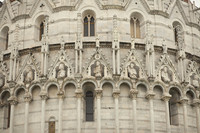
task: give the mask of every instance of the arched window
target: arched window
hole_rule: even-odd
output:
[[[44,33],[44,22],[41,22],[40,25],[40,31],[39,36],[39,40],[40,42]]]
[[[180,101],[180,93],[175,89],[170,89],[170,92],[169,92],[171,96],[171,97],[169,101],[169,108],[170,120],[170,124],[173,125],[178,125],[179,124],[178,113],[178,104],[177,106],[179,99]]]
[[[84,22],[84,27],[83,25],[84,29],[84,35],[85,37],[90,36],[95,36],[95,20],[93,16],[91,15],[87,15],[86,17],[85,15]]]
[[[182,43],[184,39],[183,38],[183,29],[180,23],[178,22],[174,22],[173,24],[174,34],[174,38],[175,44],[180,48],[184,46],[180,46],[184,43]]]
[[[48,125],[49,132],[47,133],[55,133],[55,119],[50,119]]]
[[[85,98],[86,102],[86,121],[94,121],[94,101],[93,92],[91,91],[87,91],[86,94],[86,100]]]
[[[2,98],[2,101],[4,105],[3,109],[4,115],[3,113],[4,119],[3,124],[3,128],[6,129],[10,127],[10,116],[11,106],[9,102],[8,103],[8,99],[10,96],[9,92],[5,92]]]
[[[9,41],[9,27],[6,26],[1,30],[0,35],[0,43],[1,41],[0,46],[2,49],[0,51],[3,50],[7,50],[8,49]]]
[[[131,29],[131,37],[134,38],[140,38],[140,22],[137,18],[133,17],[132,17],[130,21]]]
[[[6,39],[6,49],[5,47],[6,51],[8,48],[9,36],[9,34],[7,32]]]

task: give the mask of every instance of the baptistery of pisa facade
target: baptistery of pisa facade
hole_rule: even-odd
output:
[[[126,133],[200,133],[200,49],[200,12],[194,3],[185,0],[84,0],[6,0],[0,4],[0,133],[7,133]]]

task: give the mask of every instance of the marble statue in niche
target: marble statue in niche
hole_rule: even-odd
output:
[[[199,79],[198,75],[194,75],[194,77],[192,81],[192,85],[196,88],[199,88]]]
[[[165,66],[161,71],[161,80],[166,83],[168,83],[172,80],[171,79],[169,75],[169,71],[167,66]]]
[[[32,66],[28,66],[24,73],[24,81],[26,82],[30,82],[34,80],[34,70],[30,67]]]
[[[60,63],[58,67],[57,74],[57,78],[63,78],[67,77],[67,71],[65,70],[67,70],[66,66],[62,63]]]
[[[129,78],[134,79],[138,77],[137,75],[138,75],[135,64],[132,62],[131,62],[128,67],[127,69],[128,71],[128,77],[131,77]]]
[[[2,88],[3,87],[5,83],[5,79],[4,75],[0,73],[0,88]]]
[[[100,61],[97,61],[91,66],[92,70],[92,76],[99,77],[103,77],[104,75],[104,67],[101,63]]]

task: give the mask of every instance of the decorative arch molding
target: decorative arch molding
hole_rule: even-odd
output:
[[[144,85],[146,88],[148,93],[149,89],[150,91],[150,86],[149,82],[145,79],[139,79],[136,83],[135,87],[136,85],[136,89],[137,89],[139,85]]]
[[[63,87],[61,87],[63,91],[68,84],[73,84],[77,90],[78,86],[78,84],[76,80],[72,78],[68,78],[64,79],[64,80],[61,86]]]
[[[45,83],[44,88],[44,90],[43,91],[47,93],[50,86],[55,85],[56,86],[58,91],[60,90],[60,87],[58,82],[54,80],[49,80]]]
[[[97,87],[99,86],[96,80],[94,79],[89,78],[91,79],[86,78],[88,79],[83,79],[83,81],[81,83],[81,88],[84,89],[83,86],[88,83],[92,83],[95,87],[95,88],[99,88]]]
[[[120,90],[121,83],[122,84],[127,84],[131,90],[132,88],[133,90],[133,87],[132,83],[130,79],[124,79],[122,80],[121,80],[117,82],[117,86],[116,89]]]
[[[176,84],[172,84],[167,88],[169,88],[168,91],[169,94],[170,90],[171,89],[176,88],[179,93],[180,93],[180,97],[184,97],[184,94],[181,88],[182,88],[180,85]]]
[[[25,86],[23,85],[20,85],[16,86],[14,90],[14,94],[12,94],[16,97],[19,90],[23,89],[25,93],[26,91],[27,93],[27,90]]]
[[[194,99],[198,98],[196,91],[196,90],[193,86],[189,85],[187,86],[186,87],[185,94],[183,95],[186,95],[188,91],[191,91],[193,93]]]
[[[10,90],[3,90],[0,94],[0,101],[2,101],[2,96],[3,98],[4,93],[8,92],[11,97],[11,93]]]
[[[152,86],[153,90],[156,86],[159,86],[162,90],[164,95],[165,92],[166,94],[167,92],[167,86],[162,82],[158,81],[154,81],[153,85]]]
[[[103,78],[100,82],[100,88],[102,88],[104,84],[108,83],[112,85],[113,89],[117,88],[116,85],[115,81],[111,78]]]

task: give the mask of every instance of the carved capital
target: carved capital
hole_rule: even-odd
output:
[[[167,102],[170,100],[171,96],[170,94],[164,94],[161,99],[164,101],[168,101]]]
[[[200,105],[200,100],[198,99],[194,99],[192,105],[196,107],[199,107]]]
[[[113,95],[114,98],[119,98],[120,92],[120,90],[118,89],[116,90],[114,90]]]
[[[180,101],[181,104],[185,104],[188,103],[188,99],[185,97],[183,97]]]
[[[76,89],[75,94],[76,92],[76,97],[78,98],[82,98],[83,96],[82,89]]]
[[[149,93],[148,91],[145,97],[145,98],[149,100],[154,98],[155,94],[153,91],[149,91]]]
[[[27,102],[31,102],[32,99],[30,93],[26,93],[24,96],[24,101]]]
[[[95,92],[96,92],[96,96],[97,98],[101,98],[102,94],[102,89],[96,89]]]
[[[138,90],[134,89],[131,89],[130,92],[130,97],[135,100],[137,98]]]
[[[16,105],[17,103],[17,97],[13,96],[11,96],[8,100],[11,105]]]
[[[47,93],[43,91],[40,93],[41,100],[42,99],[43,100],[47,100],[48,98]]]
[[[64,91],[63,90],[59,90],[57,94],[58,98],[59,98],[63,99],[64,97]]]

